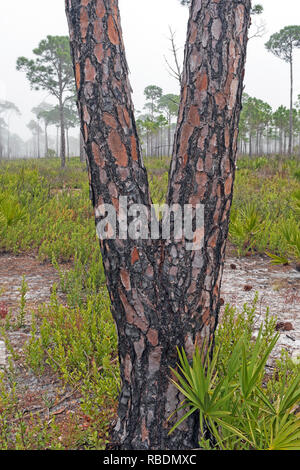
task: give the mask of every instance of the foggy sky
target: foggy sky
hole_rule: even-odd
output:
[[[20,118],[10,117],[10,130],[17,133],[24,139],[30,138],[31,134],[25,125],[34,117],[30,111],[42,101],[55,102],[44,92],[31,91],[24,73],[15,71],[16,59],[20,56],[32,57],[32,50],[38,45],[39,41],[48,35],[67,35],[68,31],[64,8],[64,0],[15,0],[11,2],[0,0],[0,62],[1,66],[0,81],[0,98],[12,101],[17,105],[22,113]],[[169,76],[164,59],[164,54],[170,59],[168,36],[169,24],[176,33],[176,39],[181,55],[182,61],[188,15],[188,9],[181,6],[178,0],[119,0],[124,38],[129,66],[131,72],[130,81],[134,92],[133,96],[136,109],[141,111],[144,103],[143,90],[148,84],[155,84],[163,88],[164,93],[179,93],[177,81]],[[288,25],[300,24],[300,0],[259,0],[265,9],[263,17],[267,24],[267,34],[262,38],[249,40],[245,82],[245,92],[269,102],[274,109],[280,105],[289,106],[289,65],[267,52],[264,46],[270,35]],[[300,51],[296,51],[295,58],[294,82],[295,88],[295,100],[300,91]]]

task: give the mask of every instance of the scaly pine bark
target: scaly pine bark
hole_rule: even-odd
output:
[[[167,419],[180,403],[181,397],[169,382],[170,366],[175,367],[177,359],[177,347],[184,347],[191,358],[195,345],[212,338],[217,324],[219,308],[219,296],[232,195],[241,98],[251,4],[250,0],[193,0],[190,11],[183,77],[181,102],[171,167],[167,200],[167,204],[205,204],[205,227],[197,235],[204,238],[203,250],[187,251],[183,241],[135,240],[119,238],[100,242],[108,289],[119,338],[119,354],[122,383],[119,405],[118,422],[114,432],[114,440],[119,449],[186,449],[198,447],[199,417],[194,415],[172,434],[168,435],[170,424]],[[82,133],[88,158],[91,192],[97,223],[101,204],[113,204],[119,216],[119,196],[128,196],[128,207],[141,203],[149,209],[148,224],[150,229],[151,202],[146,171],[143,163],[136,127],[117,0],[66,0],[66,11],[69,24],[71,47],[75,73]]]

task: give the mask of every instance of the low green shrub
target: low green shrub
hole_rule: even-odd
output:
[[[253,328],[255,320],[255,306],[250,309],[245,305],[242,313],[236,314],[235,310],[227,306],[224,317],[216,333],[214,350],[211,355],[212,344],[203,346],[202,352],[196,349],[191,364],[183,350],[178,352],[179,362],[177,370],[172,369],[174,386],[184,395],[184,401],[179,409],[189,409],[170,431],[172,432],[193,413],[198,413],[202,438],[199,443],[201,448],[215,450],[300,450],[300,417],[294,413],[300,403],[300,368],[287,362],[285,357],[278,361],[272,377],[266,376],[266,364],[278,340],[278,335],[275,330],[275,320],[267,314],[265,322],[261,325],[257,337],[253,337]],[[207,428],[211,436],[207,441],[205,437]]]

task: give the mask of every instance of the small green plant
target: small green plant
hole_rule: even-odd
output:
[[[202,437],[200,443],[200,447],[224,450],[283,450],[300,449],[300,419],[293,412],[300,402],[300,374],[282,374],[280,384],[275,387],[272,381],[266,386],[265,366],[278,340],[278,335],[275,331],[271,332],[270,327],[273,321],[269,318],[260,328],[257,336],[254,340],[246,330],[239,338],[234,334],[228,347],[227,334],[228,325],[224,325],[216,336],[216,344],[211,358],[211,344],[201,350],[196,349],[191,364],[184,351],[178,351],[179,359],[178,370],[172,369],[174,377],[173,384],[183,395],[184,399],[180,409],[188,409],[184,416],[174,425],[170,432],[174,431],[191,414],[198,412]],[[212,446],[211,442],[204,438],[204,424],[207,428],[216,444]],[[235,333],[240,330],[242,316],[239,315],[234,329]],[[249,319],[245,321],[250,326],[253,320]]]
[[[102,288],[100,292],[87,297],[84,303],[74,306],[61,305],[57,296],[57,287],[53,285],[50,304],[41,307],[38,314],[32,315],[31,330],[31,336],[25,347],[26,362],[37,374],[43,372],[47,366],[59,376],[63,383],[81,391],[81,410],[91,421],[89,437],[89,446],[103,449],[103,439],[107,437],[109,427],[115,411],[120,382],[117,355],[117,341],[115,328],[109,308],[109,300],[107,292]],[[100,419],[102,435],[99,439],[97,429]]]
[[[25,209],[21,207],[17,200],[10,195],[0,194],[0,223],[5,226],[8,227],[12,226],[23,220],[25,216]]]
[[[19,312],[17,320],[17,324],[18,328],[23,328],[25,325],[25,319],[26,309],[25,311],[26,305],[26,296],[28,289],[28,285],[25,279],[25,276],[23,276],[22,282],[20,290],[21,297],[20,302]]]
[[[263,221],[260,215],[256,206],[252,203],[253,204],[247,204],[243,207],[238,210],[232,212],[230,227],[230,234],[232,239],[239,249],[240,253],[250,250],[256,245],[257,238],[264,229],[267,221]]]

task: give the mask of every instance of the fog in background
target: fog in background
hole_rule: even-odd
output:
[[[20,109],[22,117],[10,117],[10,130],[18,134],[25,140],[31,138],[31,134],[25,125],[34,117],[30,109],[44,101],[55,103],[48,93],[31,91],[24,73],[16,71],[16,61],[19,56],[33,57],[32,51],[46,35],[67,35],[68,31],[64,8],[64,0],[16,0],[12,2],[0,0],[0,61],[1,65],[0,84],[0,98],[14,102]],[[129,66],[131,73],[130,77],[136,110],[142,111],[144,103],[143,89],[152,83],[163,88],[164,93],[179,93],[178,82],[168,74],[164,56],[171,58],[169,39],[169,25],[176,33],[176,40],[182,62],[188,15],[188,9],[180,5],[179,0],[119,0],[124,38]],[[265,50],[264,44],[273,33],[288,25],[299,24],[300,16],[300,0],[259,0],[264,7],[264,15],[253,20],[259,22],[265,20],[267,32],[264,37],[251,39],[249,43],[245,87],[247,93],[268,102],[274,109],[281,105],[289,106],[289,65],[278,59]],[[294,84],[295,92],[295,100],[300,91],[300,51],[295,54]],[[49,134],[55,137],[55,129],[50,127]],[[78,131],[72,130],[69,135],[78,136]]]

